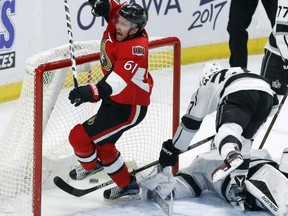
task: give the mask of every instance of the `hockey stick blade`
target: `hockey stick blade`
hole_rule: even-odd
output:
[[[170,196],[170,200],[169,200],[166,202],[160,195],[156,190],[152,190],[154,191],[151,191],[151,197],[163,211],[167,216],[171,216],[173,211],[173,196],[171,192]]]
[[[97,190],[112,184],[115,183],[111,180],[106,182],[104,182],[102,184],[95,186],[91,188],[85,189],[78,189],[70,185],[58,176],[56,176],[53,181],[56,186],[67,193],[74,196],[79,197],[83,196]],[[160,162],[158,160],[151,163],[137,169],[135,169],[130,173],[133,175],[154,166]],[[189,147],[187,150],[188,151],[197,147],[213,139],[215,135],[213,135],[198,142],[190,146]]]
[[[79,197],[83,196],[97,190],[114,183],[112,180],[108,181],[94,187],[86,189],[79,189],[74,187],[70,185],[61,178],[57,176],[56,176],[53,181],[56,186],[62,190],[74,196]]]

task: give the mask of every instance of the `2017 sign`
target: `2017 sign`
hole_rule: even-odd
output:
[[[213,22],[213,29],[214,31],[217,21],[217,19],[224,6],[227,2],[228,1],[225,1],[215,5],[213,3],[211,4],[209,9],[199,10],[193,13],[193,17],[195,17],[194,21],[193,22],[188,29],[188,31],[195,29],[193,28],[198,28],[203,26],[205,23],[209,22]]]

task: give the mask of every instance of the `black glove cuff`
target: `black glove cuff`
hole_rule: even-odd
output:
[[[93,15],[98,17],[101,16],[105,17],[108,16],[110,9],[110,4],[109,0],[101,0],[99,3],[97,2],[93,4],[91,12],[92,14]],[[89,2],[92,1],[94,0],[89,0]]]
[[[172,139],[168,139],[167,141],[163,143],[163,147],[170,151],[174,154],[179,155],[181,152],[182,151],[178,149],[173,146],[173,144]]]

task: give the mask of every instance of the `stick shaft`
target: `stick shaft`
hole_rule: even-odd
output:
[[[76,66],[75,51],[73,36],[72,27],[71,19],[70,15],[70,11],[69,7],[68,2],[67,0],[64,0],[65,11],[66,17],[67,30],[69,38],[69,45],[70,53],[70,57],[72,64],[72,71],[73,75],[74,87],[77,88],[78,86],[78,78],[76,70]]]
[[[200,141],[196,143],[189,146],[187,150],[188,151],[197,147],[211,140],[216,136],[214,135],[211,136]],[[159,160],[152,162],[151,163],[139,168],[140,169],[136,169],[132,171],[132,174],[135,174],[151,167],[154,166],[159,163]]]
[[[74,187],[70,185],[61,178],[57,176],[55,178],[54,176],[54,181],[55,185],[59,187],[61,189],[69,194],[74,195],[72,196],[80,197],[107,186],[112,184],[115,183],[111,180],[108,181],[94,187],[86,189],[79,189]],[[188,151],[197,147],[213,139],[215,135],[211,136],[198,142],[190,146],[189,147],[187,151]],[[131,174],[135,175],[135,174],[147,169],[151,167],[156,165],[159,161],[157,160],[138,169],[132,171]]]
[[[272,129],[276,120],[277,119],[280,112],[286,100],[288,94],[288,90],[287,89],[280,103],[277,111],[273,117],[273,119],[272,119],[268,128],[265,134],[259,147],[259,149],[262,149]]]

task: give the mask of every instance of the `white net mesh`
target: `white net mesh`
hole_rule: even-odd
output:
[[[36,113],[34,100],[35,96],[35,76],[42,74],[34,70],[43,64],[59,62],[56,70],[44,71],[43,76],[43,106],[42,163],[42,183],[52,186],[53,170],[62,170],[62,174],[67,177],[70,168],[77,163],[68,140],[69,131],[78,123],[82,123],[97,112],[100,103],[85,103],[76,108],[68,101],[68,94],[74,86],[72,73],[69,67],[61,68],[61,61],[69,59],[69,44],[37,54],[26,61],[25,75],[21,95],[10,123],[0,139],[0,215],[33,215],[33,193],[35,189],[33,183],[34,168],[33,164],[39,162],[34,160],[34,150],[35,128],[34,121]],[[149,50],[149,69],[154,81],[154,87],[148,112],[145,118],[139,125],[124,133],[116,145],[125,160],[135,162],[138,168],[158,159],[160,149],[163,141],[171,137],[172,133],[173,85],[173,46],[168,45]],[[97,82],[103,77],[98,58],[93,61],[77,65],[77,69],[79,85],[84,85],[90,82]],[[75,57],[86,56],[99,50],[99,41],[86,41],[75,43]]]

